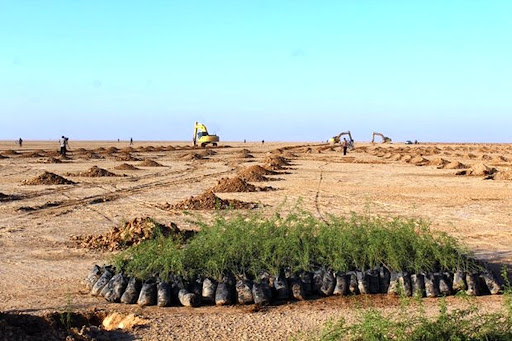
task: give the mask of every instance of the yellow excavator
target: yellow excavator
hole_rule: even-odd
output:
[[[349,136],[348,145],[350,149],[354,149],[354,141],[351,135],[350,131],[344,131],[346,132],[342,132],[336,136],[332,137],[328,140],[329,144],[334,146],[335,145],[340,143],[341,136],[346,135],[348,135]]]
[[[207,145],[211,143],[213,146],[217,146],[217,142],[219,142],[219,136],[215,135],[210,135],[205,125],[197,122],[195,122],[193,140],[194,146],[199,145],[204,148]]]
[[[375,136],[380,136],[382,139],[382,143],[391,143],[392,141],[392,139],[388,137],[383,135],[382,133],[374,132],[373,131],[372,138],[371,144],[372,142],[373,144],[375,140]]]

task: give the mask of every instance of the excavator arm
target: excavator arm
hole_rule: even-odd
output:
[[[341,133],[329,139],[329,143],[332,145],[336,145],[336,144],[340,143],[341,136],[346,135],[350,136],[349,137],[349,142],[352,146],[354,141],[351,135],[351,132],[349,131],[344,131],[346,132],[341,132]]]
[[[211,143],[213,146],[217,146],[217,142],[219,142],[219,137],[216,135],[210,135],[205,125],[197,122],[195,122],[194,129],[193,142],[195,147],[198,143],[199,145],[200,143],[201,147],[205,147],[206,145]]]
[[[375,141],[375,136],[380,136],[382,139],[382,143],[389,143],[393,140],[392,139],[388,137],[383,135],[382,133],[375,132],[374,131],[372,135],[372,139],[371,143],[374,143]]]
[[[195,122],[193,139],[194,145],[195,146],[196,146],[198,133],[203,133],[200,135],[209,135],[207,129],[205,125],[197,122]]]

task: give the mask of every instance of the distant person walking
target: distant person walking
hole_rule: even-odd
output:
[[[130,145],[133,145],[133,138],[130,138]]]
[[[341,144],[341,145],[343,149],[343,155],[346,155],[347,154],[348,144],[348,140],[347,142],[346,138],[344,138],[342,143]]]
[[[68,149],[68,141],[70,139],[64,136],[63,136],[59,139],[60,151],[60,155],[65,156]]]
[[[264,142],[266,141],[262,140],[262,144],[264,144]]]
[[[21,137],[20,137],[18,141],[19,148],[20,147],[22,147],[23,141]]]

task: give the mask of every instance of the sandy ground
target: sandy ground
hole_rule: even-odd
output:
[[[98,148],[128,148],[127,142],[71,142],[70,159],[60,163],[48,163],[48,152],[56,152],[57,142],[26,141],[21,149],[9,140],[0,144],[0,177],[0,193],[12,197],[0,203],[0,311],[21,311],[40,314],[70,305],[76,310],[97,307],[111,311],[134,312],[150,319],[150,324],[133,332],[133,338],[152,340],[248,339],[287,339],[299,331],[313,329],[333,317],[353,317],[356,303],[348,299],[330,298],[278,306],[255,312],[250,307],[146,308],[108,304],[103,300],[89,296],[81,282],[94,264],[108,262],[109,254],[70,247],[70,235],[101,233],[125,220],[148,215],[165,224],[175,223],[182,228],[194,228],[189,216],[160,208],[166,202],[171,204],[200,193],[216,184],[220,178],[234,175],[242,167],[261,163],[268,152],[285,147],[296,155],[289,173],[276,176],[283,179],[257,185],[271,185],[279,190],[270,192],[217,194],[223,198],[233,198],[265,204],[264,211],[287,210],[301,199],[303,208],[320,217],[329,213],[349,216],[350,212],[421,217],[431,221],[433,229],[445,231],[461,240],[480,257],[499,265],[512,263],[512,180],[484,180],[482,176],[455,176],[455,169],[440,169],[423,161],[422,167],[406,162],[407,158],[420,155],[430,161],[439,158],[471,165],[482,163],[504,172],[512,168],[512,146],[493,144],[435,144],[407,146],[402,144],[356,144],[356,149],[343,157],[338,148],[332,150],[325,145],[301,143],[224,143],[214,150],[218,153],[203,160],[184,160],[183,156],[191,152],[188,142],[152,142],[136,143],[130,155],[140,158],[153,158],[165,167],[141,167],[138,171],[113,170],[125,161],[116,161],[123,153],[108,153]],[[23,186],[22,181],[38,176],[45,170],[61,175],[79,184]],[[126,177],[85,178],[65,174],[87,170],[94,165]],[[478,302],[491,311],[500,305],[501,297],[479,297]],[[387,298],[375,298],[377,306],[387,309],[398,305]],[[236,156],[242,148],[248,148],[255,159],[241,159]],[[437,310],[437,300],[424,300],[431,311]],[[212,212],[202,210],[195,218],[210,219]],[[173,146],[175,150],[152,150],[147,146]],[[87,151],[95,151],[94,159],[86,155]],[[456,307],[457,298],[449,300]],[[128,161],[134,166],[140,162]]]

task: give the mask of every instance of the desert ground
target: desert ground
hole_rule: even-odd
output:
[[[490,262],[495,267],[512,264],[512,146],[507,144],[382,144],[359,143],[344,157],[339,148],[319,143],[222,142],[217,148],[193,149],[190,142],[146,141],[129,146],[128,142],[71,141],[67,159],[57,156],[57,141],[26,141],[20,149],[13,141],[0,141],[0,312],[20,312],[39,315],[71,308],[75,311],[96,310],[126,314],[134,313],[147,323],[119,336],[129,339],[158,340],[201,340],[205,339],[256,340],[286,340],[298,332],[317,328],[329,319],[339,317],[354,318],[357,299],[332,297],[301,302],[292,302],[259,310],[246,306],[185,308],[181,307],[158,308],[109,304],[104,299],[90,296],[83,282],[93,265],[107,263],[112,252],[86,249],[72,242],[76,236],[104,233],[122,222],[141,217],[151,217],[164,224],[174,223],[181,229],[196,229],[193,219],[212,219],[216,210],[175,210],[172,205],[204,192],[223,178],[235,176],[249,166],[264,165],[269,155],[280,155],[290,162],[265,182],[253,183],[259,186],[272,186],[275,190],[244,193],[216,193],[221,199],[235,199],[258,204],[264,213],[289,210],[299,202],[302,208],[319,217],[332,214],[349,216],[352,212],[371,215],[415,217],[430,220],[432,229],[446,232],[458,238],[480,258]],[[37,178],[46,170],[76,183],[71,185],[38,185]],[[400,304],[391,298],[378,296],[367,302],[385,310]],[[491,310],[502,302],[502,296],[482,296],[477,299],[484,309]],[[89,174],[92,166],[121,176],[96,176]],[[427,309],[437,310],[436,299],[424,299]],[[457,298],[450,297],[449,304],[458,305]],[[148,160],[159,162],[158,168]]]

